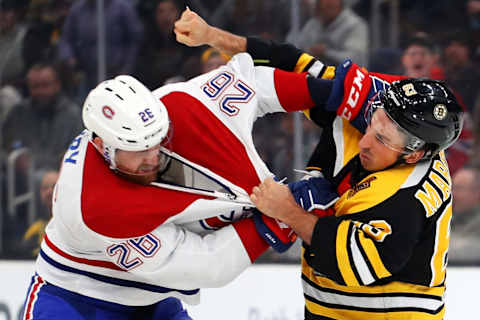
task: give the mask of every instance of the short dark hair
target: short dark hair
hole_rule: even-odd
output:
[[[61,75],[60,68],[58,64],[59,63],[48,61],[43,61],[35,63],[33,66],[31,66],[28,71],[29,72],[32,70],[51,69],[54,73],[57,79],[57,80],[61,81]]]
[[[406,40],[403,46],[403,50],[405,51],[406,50],[410,47],[414,45],[420,46],[428,49],[428,50],[433,52],[435,48],[435,45],[431,38],[428,34],[424,33],[418,33],[411,37]]]
[[[473,51],[472,44],[473,42],[470,37],[470,35],[464,32],[453,32],[448,34],[444,37],[442,43],[444,48],[455,42],[467,48],[471,54]]]

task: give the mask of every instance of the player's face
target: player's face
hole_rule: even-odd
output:
[[[365,134],[359,142],[360,154],[360,160],[363,167],[369,171],[380,171],[394,164],[401,155],[405,140],[404,136],[398,131],[396,126],[388,117],[383,109],[377,109],[373,115]]]
[[[117,150],[116,153],[115,158],[118,170],[125,175],[136,182],[147,184],[154,181],[159,170],[163,169],[166,160],[166,156],[160,152],[160,145],[159,145],[143,151],[131,151]]]

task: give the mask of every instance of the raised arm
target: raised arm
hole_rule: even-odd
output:
[[[322,76],[323,78],[332,79],[335,67],[326,67],[319,61],[310,55],[290,44],[277,42],[256,37],[245,37],[233,34],[221,29],[211,26],[206,22],[199,15],[187,8],[182,14],[181,17],[175,24],[174,32],[176,33],[177,41],[188,46],[193,46],[208,45],[226,53],[232,55],[242,52],[246,52],[251,55],[256,66],[260,65],[278,68],[286,71],[303,72],[308,72],[316,77]]]
[[[209,25],[209,24],[197,14],[187,7],[182,14],[180,19],[175,22],[174,32],[175,32],[177,41],[191,47],[203,45],[209,45],[230,55],[247,51],[247,40],[245,37],[239,36]]]

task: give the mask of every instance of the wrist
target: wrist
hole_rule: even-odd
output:
[[[288,205],[285,210],[282,211],[286,213],[283,217],[279,218],[279,220],[290,226],[294,225],[297,220],[302,219],[302,218],[305,214],[309,214],[293,200],[293,201],[288,203]]]
[[[206,42],[205,44],[210,46],[216,49],[220,50],[222,48],[219,48],[219,35],[220,29],[217,28],[209,25],[207,27],[206,35],[207,34],[206,38]]]
[[[306,244],[310,245],[313,234],[313,231],[317,222],[319,218],[316,216],[304,210],[300,206],[294,210],[288,219],[288,221],[284,221],[284,223],[291,227],[298,237],[302,239]]]

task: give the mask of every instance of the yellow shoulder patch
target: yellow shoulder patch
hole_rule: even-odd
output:
[[[414,165],[407,165],[391,169],[374,173],[369,175],[342,195],[335,205],[335,210],[337,216],[360,212],[370,208],[384,201],[394,195],[401,187],[411,174],[415,167]]]

